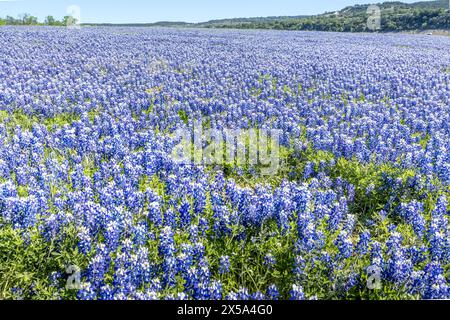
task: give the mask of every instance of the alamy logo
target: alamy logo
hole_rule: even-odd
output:
[[[81,275],[80,268],[75,265],[71,265],[67,267],[66,272],[69,276],[66,283],[66,290],[80,290],[81,286]]]
[[[377,266],[372,266],[367,269],[368,278],[367,281],[367,288],[370,290],[379,290],[382,288],[381,281],[381,269]]]
[[[71,5],[67,7],[66,11],[68,15],[67,17],[66,24],[67,28],[72,29],[80,29],[81,27],[81,10],[79,6],[75,5]]]
[[[367,28],[372,31],[380,30],[381,28],[381,10],[379,6],[375,5],[370,5],[367,10],[367,14],[369,15],[367,22]]]
[[[174,160],[178,163],[184,164],[207,165],[234,165],[238,167],[259,167],[261,175],[267,176],[277,174],[280,167],[280,140],[281,130],[273,129],[225,129],[221,130],[215,129],[208,129],[204,130],[201,121],[195,121],[193,130],[188,130],[180,129],[176,131],[175,136],[176,145],[172,154]]]

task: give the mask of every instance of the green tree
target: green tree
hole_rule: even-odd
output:
[[[17,20],[13,17],[8,15],[6,18],[6,24],[10,25],[14,25],[19,24],[19,21]]]
[[[77,19],[73,18],[75,17],[69,16],[65,16],[63,19],[63,25],[68,26],[72,26],[76,24],[77,23]]]
[[[50,15],[45,18],[44,22],[46,25],[53,26],[57,24],[57,22],[55,18],[52,16]]]
[[[19,15],[18,24],[27,25],[34,25],[38,24],[38,20],[37,17],[31,15],[27,13],[26,13]]]

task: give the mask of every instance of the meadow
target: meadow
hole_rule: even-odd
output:
[[[270,299],[450,299],[450,38],[425,35],[134,28],[103,28],[1,27],[0,36],[0,299],[136,299],[251,300]],[[263,174],[263,164],[234,161],[182,163],[173,158],[177,130],[193,131],[196,123],[206,130],[279,130],[279,171]],[[247,139],[243,143],[246,150],[253,144]]]

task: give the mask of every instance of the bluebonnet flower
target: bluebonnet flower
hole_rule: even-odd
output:
[[[113,300],[115,296],[115,290],[109,285],[105,285],[100,288],[100,292],[99,299],[102,300]]]
[[[335,245],[338,247],[339,251],[338,258],[341,259],[348,259],[352,255],[354,248],[352,240],[349,235],[346,231],[342,231],[338,236],[338,237],[335,242]]]
[[[413,201],[408,204],[402,203],[400,207],[400,216],[413,226],[415,232],[419,238],[423,238],[425,231],[425,219],[423,215],[423,204],[416,201]]]
[[[366,195],[368,195],[373,194],[371,193],[375,190],[375,186],[374,184],[370,184],[366,189]]]
[[[80,230],[78,234],[79,238],[78,248],[79,247],[81,253],[86,254],[84,255],[88,254],[91,249],[91,242],[92,240],[89,234],[89,232],[87,228],[81,225]]]
[[[347,188],[347,194],[348,200],[349,202],[353,202],[355,197],[355,187],[353,185],[349,184]]]
[[[271,300],[278,300],[278,299],[280,295],[278,290],[276,286],[277,285],[270,285],[267,290],[267,294],[266,292],[267,297]]]
[[[359,241],[356,248],[357,252],[361,255],[365,255],[368,253],[369,247],[371,240],[371,236],[369,231],[364,231],[360,236]]]
[[[388,215],[386,211],[382,210],[379,212],[379,215],[381,219],[381,220],[385,220],[386,219]]]
[[[193,224],[188,227],[189,234],[189,238],[191,242],[195,243],[199,241],[199,229],[198,225]]]
[[[428,299],[449,299],[449,286],[443,273],[443,270],[439,263],[433,262],[427,265],[424,270],[425,274],[425,290],[423,298]]]
[[[239,300],[250,300],[250,296],[251,297],[249,293],[247,288],[242,287],[238,290],[237,294],[239,298]]]
[[[343,285],[342,289],[344,293],[350,291],[360,283],[360,278],[359,274],[352,272],[346,279]]]
[[[291,299],[292,300],[305,300],[305,297],[302,286],[301,286],[294,284],[290,293]]]
[[[423,262],[427,259],[428,248],[425,246],[416,247],[418,246],[412,246],[407,248],[406,247],[405,253],[408,258],[412,261],[413,265],[415,265],[419,264]]]
[[[191,221],[190,204],[187,202],[183,202],[179,209],[180,219],[181,227],[184,228],[190,225]]]
[[[260,292],[257,292],[251,295],[249,300],[254,300],[256,301],[261,300],[265,300],[265,298],[264,294]]]
[[[199,221],[199,229],[203,237],[206,236],[206,233],[209,229],[209,223],[207,219],[205,218],[200,218]]]
[[[60,272],[52,272],[50,275],[49,279],[51,284],[53,287],[58,288],[59,286],[59,282],[62,278],[62,273]]]
[[[241,299],[237,293],[235,292],[229,292],[226,296],[225,300],[233,301],[237,300],[241,300]]]
[[[24,300],[23,296],[24,292],[24,289],[19,287],[15,287],[11,288],[11,294],[13,295],[15,300]]]
[[[193,191],[194,199],[194,213],[197,215],[201,214],[204,211],[206,203],[206,192],[205,188],[202,184],[198,183],[197,185],[196,183]]]
[[[432,212],[432,217],[427,232],[427,237],[429,241],[430,245],[429,251],[432,259],[436,261],[440,261],[444,262],[450,260],[450,245],[448,223],[448,219],[446,216],[447,203],[445,197],[440,197],[438,200],[435,208]]]
[[[115,221],[110,221],[107,225],[105,232],[105,239],[107,246],[107,248],[111,251],[115,251],[119,245],[119,242],[121,233],[119,223]]]
[[[172,229],[176,229],[177,227],[177,222],[176,215],[173,210],[169,209],[164,212],[164,225],[167,226],[171,227]]]
[[[372,244],[372,249],[371,247],[370,253],[371,267],[376,268],[381,271],[380,272],[381,276],[384,269],[385,265],[385,260],[384,260],[382,247],[380,243],[376,241],[375,240]]]
[[[103,244],[98,244],[96,250],[96,254],[92,257],[90,261],[87,269],[87,273],[86,277],[89,282],[96,288],[100,287],[104,283],[104,278],[109,269],[111,261],[110,254],[107,247]]]
[[[399,251],[393,252],[390,258],[387,262],[387,266],[386,273],[387,278],[397,284],[404,284],[410,277],[413,270],[413,266],[411,261],[404,256],[403,249]]]
[[[268,267],[269,268],[273,268],[275,266],[276,262],[275,258],[272,253],[268,253],[264,258],[264,265]]]
[[[160,206],[161,205],[157,202],[153,202],[148,205],[148,216],[149,220],[157,226],[161,226],[163,222],[162,214]]]
[[[134,243],[138,246],[144,245],[148,240],[149,233],[148,232],[148,225],[144,222],[140,222],[135,226],[133,228],[134,232]]]
[[[442,196],[438,198],[435,208],[432,213],[432,216],[435,217],[442,217],[449,213],[450,213],[450,212],[447,212],[447,200],[446,196]]]
[[[161,232],[160,237],[160,241],[158,249],[160,255],[164,260],[162,264],[163,278],[163,286],[168,286],[170,287],[176,284],[175,278],[176,272],[176,264],[177,266],[175,255],[175,244],[173,232],[170,227],[165,227]]]
[[[343,218],[347,215],[348,211],[348,208],[345,199],[341,198],[338,202],[334,204],[331,210],[330,217],[329,216],[328,226],[329,230],[334,231],[338,230],[340,224]]]
[[[210,298],[213,300],[221,300],[223,296],[223,287],[220,281],[212,281],[212,282],[209,289],[210,291]]]
[[[219,271],[221,274],[225,274],[229,272],[230,272],[230,260],[228,256],[223,256],[220,258],[219,265]]]
[[[425,288],[425,272],[423,271],[413,271],[411,275],[411,278],[407,287],[408,287],[408,291],[410,294],[423,296]]]
[[[315,173],[315,164],[313,162],[309,162],[305,165],[304,174],[303,172],[304,179],[308,179],[312,177]]]
[[[79,290],[77,294],[77,298],[81,300],[94,300],[97,298],[97,294],[90,283],[82,283],[81,285],[81,289]]]
[[[192,297],[197,300],[203,300],[210,299],[211,292],[209,288],[211,281],[211,275],[209,267],[209,263],[205,259],[201,259],[199,262],[197,267],[192,267],[189,271],[186,278],[186,285],[188,289],[192,292]]]
[[[305,260],[302,256],[298,255],[297,257],[296,255],[294,269],[293,271],[296,276],[299,277],[303,276],[306,266],[306,262]]]

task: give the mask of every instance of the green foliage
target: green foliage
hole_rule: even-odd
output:
[[[169,199],[166,193],[166,186],[164,182],[156,175],[149,177],[145,175],[144,175],[140,178],[139,183],[139,191],[144,193],[148,190],[152,190],[154,192],[159,196],[165,201]]]
[[[56,21],[56,19],[52,16],[47,16],[45,19],[44,24],[51,26],[57,25],[58,21]]]
[[[28,299],[45,300],[57,298],[59,293],[64,299],[74,299],[77,291],[71,291],[65,290],[65,272],[68,265],[76,265],[82,268],[87,268],[87,257],[79,253],[77,247],[76,233],[74,227],[68,227],[58,235],[54,235],[54,238],[49,242],[39,235],[39,231],[35,229],[24,231],[16,230],[9,226],[3,226],[0,230],[0,299],[14,299],[18,297],[14,290],[21,291],[20,298]],[[57,272],[63,275],[55,287],[51,282],[50,277],[53,272]],[[57,238],[62,240],[57,242]]]
[[[359,32],[370,31],[367,27],[367,23],[369,16],[367,13],[368,5],[354,5],[356,6],[347,7],[338,12],[321,14],[314,16],[280,17],[247,19],[233,19],[213,21],[200,24],[200,26],[210,28],[265,29],[288,30],[325,31],[350,32]],[[400,31],[417,30],[440,29],[448,29],[450,25],[450,16],[449,12],[448,1],[444,0],[439,1],[421,2],[409,4],[398,2],[388,2],[377,4],[380,8],[382,13],[381,31]]]
[[[71,17],[67,16],[61,21],[56,20],[53,16],[50,16],[50,15],[45,18],[43,23],[38,22],[38,18],[27,13],[23,13],[25,14],[20,14],[17,18],[11,17],[13,16],[8,16],[4,19],[0,18],[0,26],[3,25],[37,25],[60,26],[66,26],[68,21]]]
[[[292,283],[295,254],[295,225],[292,225],[290,230],[285,233],[281,233],[273,220],[261,227],[247,230],[248,234],[245,238],[238,240],[239,234],[243,231],[235,228],[231,235],[220,238],[211,233],[207,236],[208,241],[205,241],[207,254],[211,259],[211,271],[219,275],[220,256],[229,256],[231,265],[230,272],[219,276],[219,278],[228,292],[232,291],[237,292],[241,287],[251,288],[252,292],[263,291],[272,284],[276,284],[282,294],[287,297],[290,289],[287,284]],[[264,263],[265,256],[269,253],[272,254],[277,262],[273,268],[267,267]]]
[[[50,118],[45,119],[43,122],[49,130],[51,130],[56,127],[56,128],[73,123],[74,122],[80,120],[80,116],[75,114],[67,113],[62,113]]]
[[[24,186],[19,186],[17,192],[18,192],[18,196],[22,198],[24,198],[28,197],[28,188]]]
[[[94,173],[98,171],[98,168],[97,168],[93,159],[88,157],[84,157],[82,162],[84,170],[84,175],[93,179]]]
[[[31,130],[34,124],[42,124],[46,126],[49,131],[72,123],[76,121],[80,120],[80,116],[75,114],[69,113],[63,113],[55,115],[54,117],[42,118],[35,115],[29,115],[20,110],[16,110],[10,113],[4,110],[0,110],[0,122],[4,123],[8,129],[13,130],[18,126],[25,130]]]

